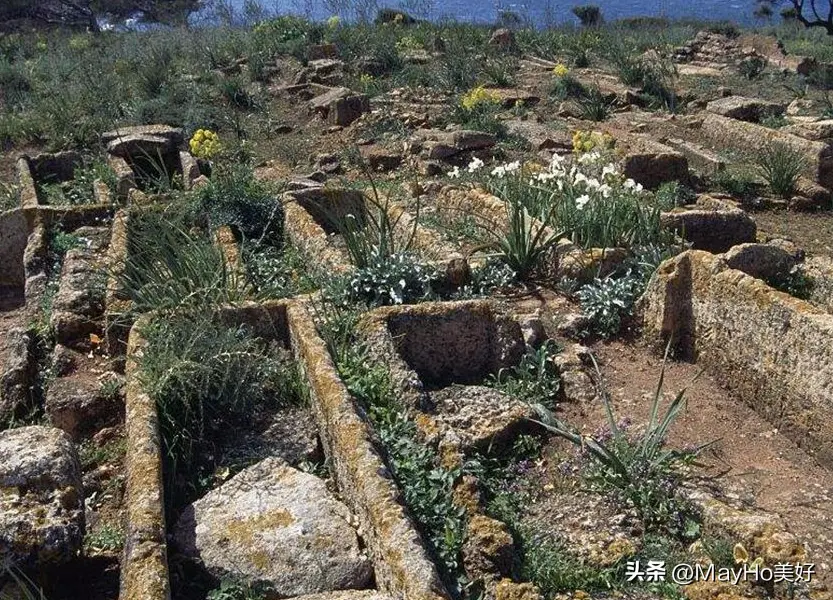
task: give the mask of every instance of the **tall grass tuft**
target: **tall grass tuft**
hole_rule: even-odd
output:
[[[776,142],[761,151],[756,158],[757,165],[761,174],[768,184],[773,193],[783,198],[790,198],[795,190],[798,178],[807,164],[806,158],[799,152],[783,144]]]
[[[160,311],[172,311],[188,308],[217,306],[243,300],[246,295],[245,281],[236,266],[228,264],[222,251],[207,238],[188,232],[179,225],[170,223],[162,214],[147,213],[131,220],[127,260],[119,280],[120,289],[134,304],[135,310],[139,312]]]

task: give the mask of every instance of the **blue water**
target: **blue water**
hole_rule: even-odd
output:
[[[752,13],[756,5],[755,0],[529,0],[517,3],[474,0],[391,0],[387,2],[372,0],[353,0],[352,4],[369,7],[373,5],[410,8],[410,13],[433,20],[448,18],[465,22],[494,23],[500,10],[511,10],[538,26],[560,23],[578,22],[571,12],[572,7],[581,4],[598,4],[606,21],[630,17],[647,16],[659,16],[674,19],[689,18],[707,20],[727,20],[743,24],[755,23]],[[300,14],[316,19],[325,19],[335,13],[332,9],[340,0],[267,0],[265,4],[271,12]],[[342,16],[349,18],[356,15],[342,11]],[[243,0],[233,0],[238,6],[242,6]],[[376,13],[371,7],[367,14]],[[425,11],[425,4],[432,5]]]

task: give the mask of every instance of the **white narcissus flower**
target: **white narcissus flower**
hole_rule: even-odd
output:
[[[452,178],[459,178],[461,173],[460,174],[460,170],[458,166],[455,166],[449,173],[449,177]]]
[[[602,174],[602,178],[604,178],[608,176],[609,175],[614,175],[618,172],[615,165],[611,163],[603,167]]]
[[[521,169],[521,165],[520,161],[515,161],[505,165],[504,169],[506,173],[513,173]]]
[[[506,175],[507,171],[505,166],[499,166],[494,168],[491,172],[491,176],[495,176],[501,178],[502,178]]]
[[[467,169],[469,173],[473,173],[483,167],[485,163],[480,159],[478,157],[474,157],[471,162],[468,166]]]
[[[629,178],[624,181],[623,186],[626,189],[632,189],[636,186],[636,182],[632,179]]]
[[[587,182],[588,178],[581,172],[576,172],[573,179],[574,184],[578,184],[583,182]]]
[[[582,210],[589,203],[591,199],[589,195],[585,194],[576,198],[575,203],[577,210]]]
[[[605,198],[609,198],[612,192],[612,187],[607,184],[603,184],[599,189],[599,191],[602,195]]]
[[[596,190],[600,188],[601,187],[601,183],[598,179],[594,178],[589,178],[591,179],[587,179],[586,183],[587,187]]]

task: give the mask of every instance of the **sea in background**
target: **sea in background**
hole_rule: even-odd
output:
[[[300,14],[316,20],[325,19],[337,13],[346,18],[355,17],[355,11],[334,11],[331,7],[341,4],[349,4],[365,10],[365,14],[375,14],[375,7],[382,6],[400,8],[417,16],[435,21],[449,19],[462,22],[495,23],[500,13],[504,11],[511,11],[537,27],[578,22],[570,11],[574,6],[582,4],[593,4],[600,7],[604,18],[608,21],[633,17],[664,17],[670,19],[723,20],[748,25],[756,23],[753,14],[756,4],[754,0],[531,0],[523,3],[493,2],[478,0],[410,0],[385,2],[380,0],[356,0],[349,2],[340,0],[265,0],[260,3],[272,14]],[[241,10],[244,0],[230,0],[237,10]]]

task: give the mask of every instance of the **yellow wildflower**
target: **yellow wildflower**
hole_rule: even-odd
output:
[[[333,15],[327,19],[326,24],[327,28],[331,29],[335,29],[339,27],[341,20],[339,16]]]
[[[214,156],[221,151],[222,147],[218,135],[213,131],[205,129],[198,129],[189,142],[189,147],[192,154],[199,158],[208,159]]]
[[[566,77],[569,73],[569,68],[562,63],[558,63],[553,69],[553,74],[557,77]]]
[[[481,86],[472,89],[463,96],[461,100],[461,105],[465,110],[470,112],[482,106],[491,104],[495,105],[500,103],[500,98],[498,94]]]

